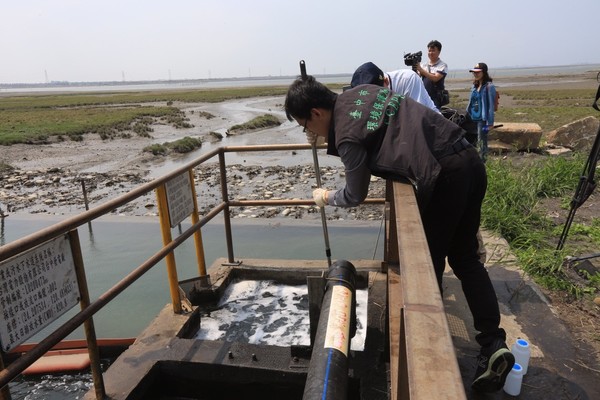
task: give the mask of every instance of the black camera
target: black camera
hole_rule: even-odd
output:
[[[418,52],[412,53],[408,53],[404,55],[404,62],[406,66],[410,66],[414,68],[412,69],[415,70],[417,65],[421,62],[422,58],[422,52],[420,51]]]

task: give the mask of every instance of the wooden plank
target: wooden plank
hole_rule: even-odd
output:
[[[400,264],[403,286],[412,289],[404,293],[406,304],[417,304],[441,307],[442,301],[433,267],[414,192],[412,186],[398,182],[394,182],[395,212],[398,231],[399,265]]]
[[[407,388],[399,387],[398,394],[408,391],[408,396],[403,397],[412,400],[444,399],[451,400],[464,400],[466,396],[441,296],[435,275],[413,188],[409,185],[395,181],[393,185],[394,197],[394,208],[398,233],[398,243],[400,274],[400,291],[402,308],[399,346],[399,355],[403,354],[405,345],[405,358],[399,358],[398,376],[398,385],[404,384],[403,370],[406,374]]]
[[[392,181],[386,179],[386,201],[384,209],[386,226],[385,227],[385,238],[388,239],[384,241],[384,256],[386,261],[390,264],[398,264],[398,244],[396,222],[393,199],[393,188]]]
[[[401,280],[397,266],[388,268],[387,276],[388,280],[388,301],[389,329],[390,365],[391,389],[390,399],[399,399],[399,379],[393,379],[399,376],[399,362],[401,330],[402,295]]]
[[[410,396],[410,400],[440,399],[455,400],[466,399],[463,383],[447,323],[446,315],[437,311],[431,312],[420,310],[413,310],[405,306],[404,311],[405,338],[407,350],[406,360],[408,375]]]

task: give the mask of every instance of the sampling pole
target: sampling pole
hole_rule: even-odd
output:
[[[327,221],[325,212],[325,208],[321,205],[320,210],[324,238],[326,254],[328,265],[329,268],[332,264],[331,259],[331,251],[329,241],[328,231],[327,226]],[[317,189],[322,187],[316,144],[316,140],[312,145],[312,151],[317,185]],[[301,77],[304,81],[307,78],[306,67],[304,60],[299,61],[301,73]]]

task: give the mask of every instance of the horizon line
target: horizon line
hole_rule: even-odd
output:
[[[213,82],[217,81],[254,80],[283,79],[295,79],[299,74],[291,75],[274,75],[252,76],[243,76],[212,78],[190,78],[168,79],[123,80],[78,81],[71,81],[67,80],[44,82],[26,82],[4,83],[0,82],[0,87],[14,88],[23,87],[44,87],[48,86],[52,87],[61,86],[88,86],[97,85],[101,86],[114,85],[132,85],[150,83],[169,83],[192,82]],[[525,70],[539,68],[553,68],[570,67],[593,66],[600,66],[600,63],[580,63],[578,64],[548,65],[509,66],[490,68],[491,71],[498,70],[505,70],[518,69]],[[343,72],[337,73],[311,74],[316,77],[342,77],[351,76],[354,72]],[[461,67],[457,68],[453,68],[450,72],[463,71],[468,71],[469,67]]]

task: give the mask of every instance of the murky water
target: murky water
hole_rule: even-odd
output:
[[[86,225],[78,229],[92,302],[148,257],[156,252],[161,245],[161,239],[158,219],[154,217],[126,217],[108,216],[94,222],[91,227]],[[247,258],[323,259],[323,268],[327,268],[322,227],[319,221],[299,221],[279,219],[270,219],[260,221],[232,220],[235,260]],[[165,263],[160,263],[108,306],[93,317],[98,338],[136,337],[170,300]],[[333,259],[369,259],[382,257],[382,243],[376,248],[381,222],[331,221],[328,225],[330,244]],[[77,374],[20,379],[10,384],[13,399],[59,400],[76,399],[86,393],[91,384],[90,374]],[[11,214],[0,226],[0,244],[4,244],[60,221],[60,217],[43,215],[25,215]],[[223,224],[218,220],[207,225],[202,231],[207,265],[211,265],[217,257],[226,257],[226,244]],[[193,243],[185,243],[176,252],[176,258],[179,281],[198,276]],[[38,341],[61,323],[72,317],[79,307],[75,307],[56,322],[28,341]],[[81,328],[71,334],[68,338],[85,338]],[[181,229],[186,230],[189,224],[183,223]]]
[[[310,326],[308,310],[308,290],[307,285],[286,285],[278,284],[272,281],[238,281],[229,286],[215,308],[203,314],[201,318],[201,326],[195,338],[205,340],[225,340],[225,341],[288,347],[294,345],[310,346]],[[366,290],[356,290],[357,304],[357,331],[351,343],[351,349],[357,351],[363,350],[366,336],[366,326],[368,294]]]
[[[81,399],[93,386],[91,374],[87,373],[82,374],[48,375],[28,378],[24,377],[18,378],[9,385],[11,393],[12,400],[68,400]]]

